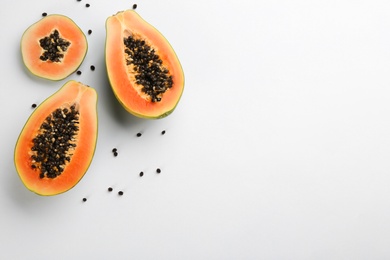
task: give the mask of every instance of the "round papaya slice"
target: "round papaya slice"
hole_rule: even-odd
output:
[[[21,40],[21,49],[23,61],[28,70],[33,74],[40,77],[52,80],[60,80],[65,78],[75,71],[81,64],[87,52],[88,45],[85,35],[73,20],[63,15],[53,14],[45,17],[29,27],[24,33]]]
[[[175,109],[181,97],[184,87],[184,75],[182,67],[177,56],[172,47],[166,39],[157,29],[147,22],[133,10],[128,10],[117,13],[106,20],[106,63],[108,76],[111,86],[116,97],[126,110],[139,117],[154,119],[166,117]]]
[[[54,195],[65,192],[73,187],[79,182],[86,172],[92,160],[96,146],[97,136],[97,94],[94,89],[75,81],[68,81],[63,87],[39,105],[30,116],[21,132],[16,144],[14,155],[14,160],[16,169],[24,185],[30,190],[40,195]]]

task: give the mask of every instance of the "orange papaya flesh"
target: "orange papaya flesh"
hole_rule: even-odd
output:
[[[65,78],[75,71],[80,66],[86,55],[88,47],[87,41],[85,35],[73,20],[63,15],[53,14],[43,18],[29,27],[24,33],[21,40],[21,51],[24,64],[31,73],[39,77],[52,80],[60,80]]]
[[[184,87],[184,73],[180,62],[175,52],[170,44],[162,34],[133,10],[127,10],[118,13],[108,18],[106,22],[106,64],[109,81],[115,95],[118,100],[126,110],[136,116],[143,118],[156,119],[165,117],[172,113],[176,107],[182,95]]]
[[[40,195],[56,195],[67,191],[76,185],[86,173],[93,158],[97,140],[97,94],[94,89],[75,81],[68,81],[65,85],[39,105],[30,116],[23,128],[20,134],[15,147],[14,158],[15,166],[21,180],[28,189]]]

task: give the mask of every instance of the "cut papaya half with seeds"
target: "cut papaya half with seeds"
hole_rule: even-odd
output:
[[[88,47],[86,36],[76,23],[68,17],[63,15],[53,14],[45,17],[29,27],[24,33],[21,40],[21,51],[24,64],[31,73],[39,77],[52,80],[60,80],[65,78],[75,71],[80,66],[86,55]]]
[[[172,113],[176,107],[182,95],[184,87],[184,73],[180,62],[173,48],[162,34],[133,10],[127,10],[118,13],[108,18],[106,22],[106,63],[108,76],[110,84],[116,97],[126,110],[136,116],[143,118],[156,119],[165,117]]]
[[[97,94],[95,90],[81,83],[74,81],[68,81],[63,87],[39,105],[30,116],[23,128],[20,134],[15,147],[14,158],[15,166],[21,180],[28,189],[40,195],[56,195],[67,191],[76,185],[86,173],[93,158],[97,140]]]

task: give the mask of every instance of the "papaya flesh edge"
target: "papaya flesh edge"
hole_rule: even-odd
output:
[[[140,118],[153,119],[163,118],[171,114],[176,107],[182,95],[184,88],[184,73],[178,57],[170,44],[165,38],[157,29],[147,22],[138,14],[133,10],[125,10],[107,18],[106,23],[106,52],[105,50],[106,67],[109,81],[115,96],[121,105],[130,113]],[[161,101],[157,102],[153,102],[140,94],[139,87],[136,83],[134,72],[130,72],[126,63],[124,39],[132,35],[145,41],[156,53],[162,61],[162,65],[168,69],[173,81],[172,87],[168,89],[162,95]]]
[[[20,45],[23,62],[28,70],[34,75],[42,78],[56,81],[61,80],[67,77],[72,73],[76,71],[83,61],[86,55],[88,48],[87,38],[83,32],[73,20],[66,16],[58,14],[53,14],[45,17],[28,27],[23,34]],[[44,49],[40,45],[40,41],[54,32],[56,29],[59,33],[59,37],[70,43],[65,52],[59,52],[63,54],[60,62],[53,62],[49,60],[44,61],[40,59],[41,55],[44,53]]]
[[[93,158],[96,146],[98,130],[97,123],[97,94],[94,89],[75,81],[71,80],[64,84],[59,90],[49,97],[36,108],[30,116],[24,126],[20,134],[15,147],[14,156],[14,161],[16,170],[21,180],[29,190],[39,195],[46,196],[56,195],[67,191],[74,187],[82,178],[87,171]],[[69,108],[73,104],[78,112],[78,131],[74,139],[76,146],[72,152],[71,159],[65,166],[62,173],[55,178],[41,177],[39,170],[32,167],[32,155],[33,139],[39,134],[40,128],[45,119],[53,113],[57,108]]]

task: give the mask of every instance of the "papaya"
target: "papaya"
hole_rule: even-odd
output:
[[[88,47],[86,36],[76,23],[67,16],[56,14],[46,16],[26,29],[21,40],[21,51],[24,64],[31,73],[39,77],[51,80],[60,80],[66,78],[80,66],[86,55]]]
[[[97,140],[97,94],[95,90],[79,82],[73,81],[68,81],[56,92],[39,105],[29,117],[20,134],[15,147],[14,156],[14,161],[17,173],[24,184],[31,191],[44,196],[56,195],[67,191],[76,185],[86,173],[93,158]]]
[[[127,111],[136,116],[143,118],[154,119],[163,118],[171,114],[176,107],[182,95],[184,87],[184,73],[180,62],[173,48],[167,40],[156,28],[146,21],[137,13],[133,10],[126,10],[118,13],[107,18],[106,23],[106,39],[105,54],[106,66],[109,82],[114,93],[119,102]]]

